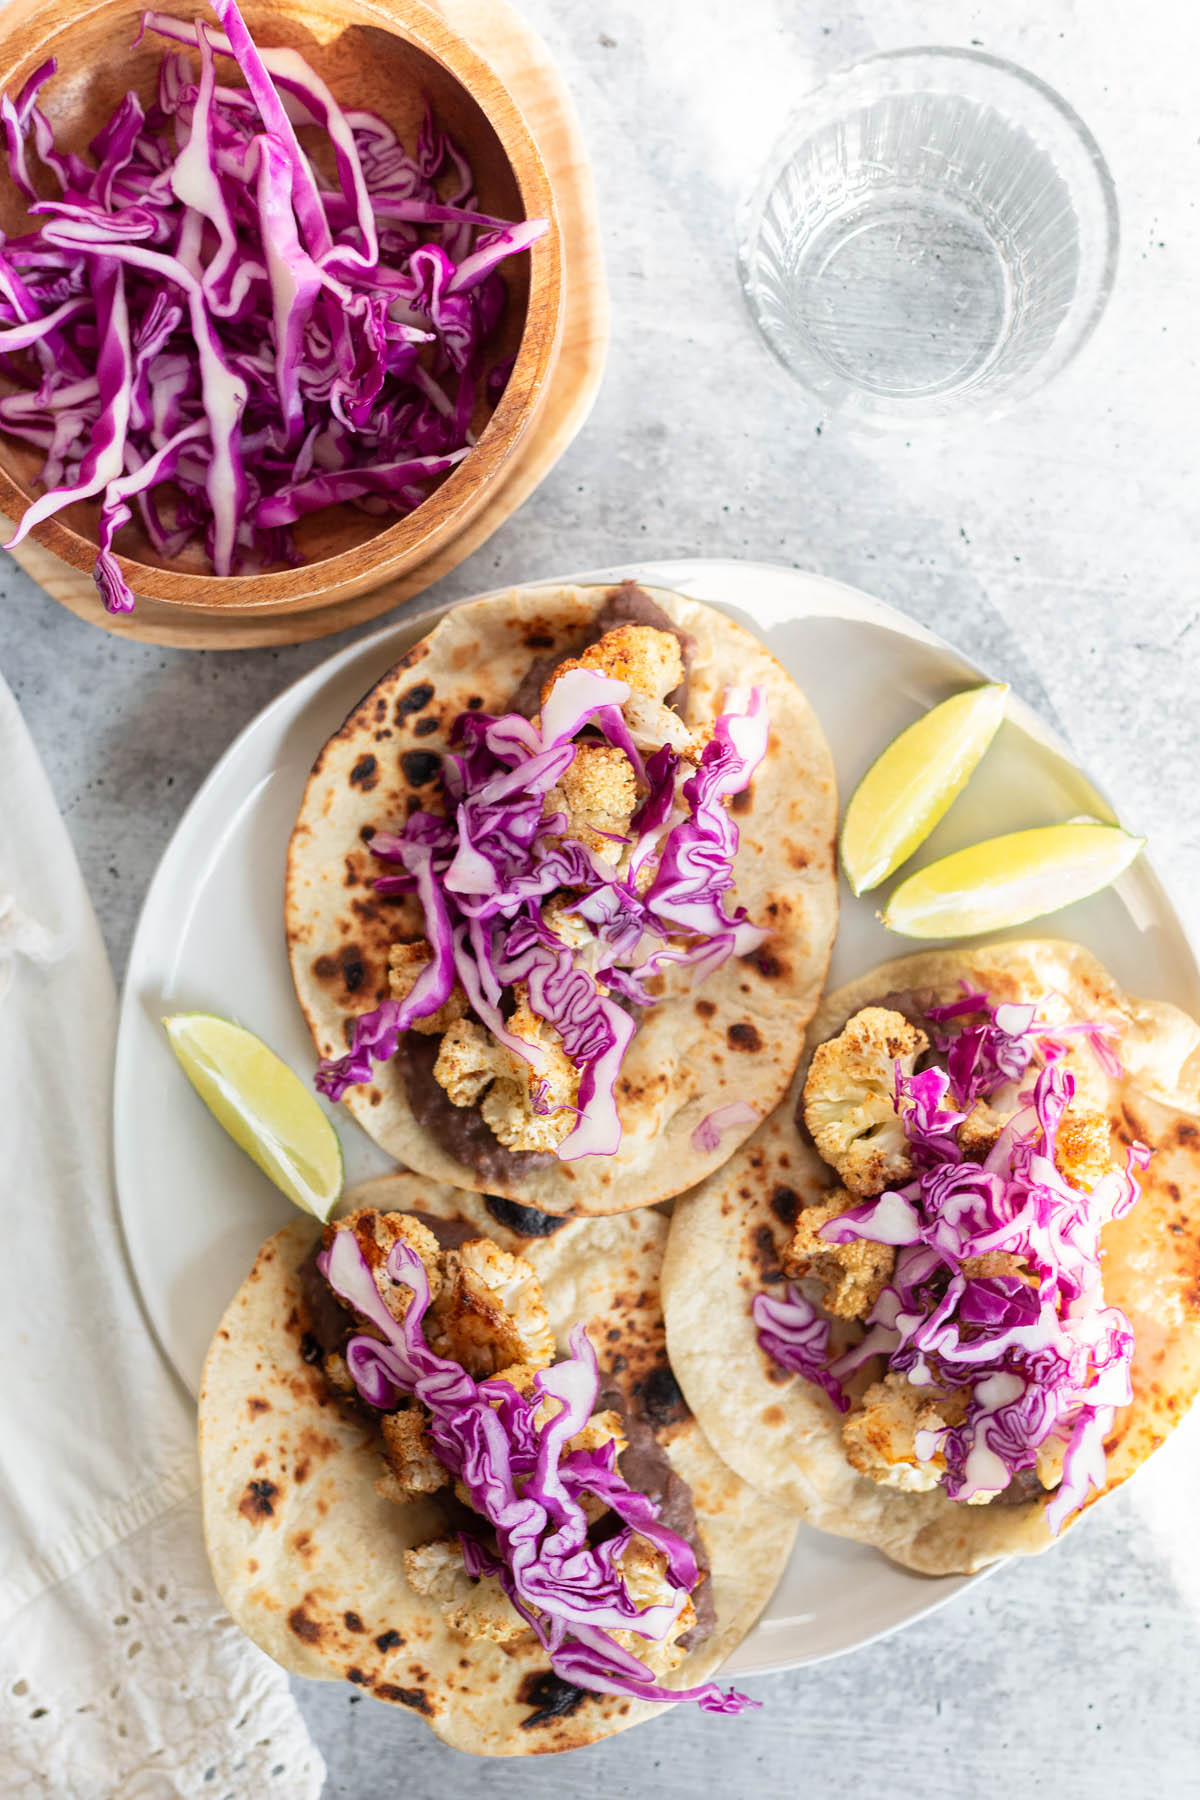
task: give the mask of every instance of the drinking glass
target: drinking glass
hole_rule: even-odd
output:
[[[800,106],[740,224],[739,271],[751,313],[772,353],[829,409],[884,427],[1000,413],[1062,371],[1094,330],[1111,287],[1117,255],[1118,219],[1112,179],[1097,143],[1069,106],[1037,77],[987,54],[956,49],[912,49],[873,57],[836,77]]]

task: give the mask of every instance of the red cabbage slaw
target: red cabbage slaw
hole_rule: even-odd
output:
[[[233,0],[213,0],[223,30],[149,11],[141,26],[177,45],[162,60],[156,100],[146,110],[131,91],[90,145],[96,166],[57,148],[37,94],[57,68],[50,59],[0,109],[11,174],[38,225],[31,233],[0,241],[0,373],[18,389],[0,396],[0,428],[44,451],[42,495],[28,507],[8,547],[75,500],[100,499],[96,581],[108,611],[130,611],[134,598],[111,546],[136,507],[154,552],[170,561],[198,538],[219,577],[302,561],[290,527],[306,514],[343,501],[369,514],[409,513],[469,451],[482,397],[496,401],[511,370],[488,353],[508,296],[497,266],[544,235],[548,220],[509,223],[479,212],[470,165],[428,114],[411,156],[382,118],[342,108],[296,50],[256,48]],[[320,127],[331,147],[337,179],[328,179],[297,138],[297,127]],[[60,198],[40,199],[29,167],[30,146],[55,182]],[[233,58],[247,87],[220,85],[215,58]]]
[[[540,1077],[546,1061],[542,1049],[508,1030],[501,1008],[503,990],[527,982],[532,1010],[560,1033],[564,1052],[581,1072],[576,1124],[557,1150],[561,1160],[616,1153],[622,1137],[613,1086],[636,1026],[620,999],[645,1007],[655,1003],[649,983],[671,966],[688,965],[699,980],[731,956],[750,954],[768,935],[740,910],[725,908],[739,836],[723,800],[745,789],[767,749],[768,719],[763,689],[730,689],[697,768],[680,782],[681,757],[667,745],[642,761],[619,709],[632,693],[627,683],[587,669],[573,669],[556,680],[538,728],[520,715],[460,714],[452,736],[463,748],[445,758],[441,778],[447,817],[416,811],[398,834],[377,832],[369,842],[373,854],[405,871],[375,881],[382,894],[417,892],[433,957],[404,1001],[388,1000],[356,1019],[350,1052],[321,1064],[316,1085],[333,1099],[370,1078],[374,1063],[394,1055],[404,1031],[445,1004],[457,976],[476,1018]],[[543,812],[546,797],[576,756],[575,736],[587,725],[624,750],[641,778],[645,796],[631,823],[628,874],[621,876],[578,841],[562,840],[567,815]],[[563,888],[587,933],[591,973],[542,917],[542,902]]]
[[[402,1323],[388,1311],[352,1230],[340,1229],[318,1259],[318,1269],[338,1296],[383,1336],[354,1335],[343,1352],[361,1398],[385,1411],[410,1394],[428,1411],[428,1437],[451,1480],[464,1482],[472,1506],[495,1535],[495,1553],[471,1533],[459,1533],[468,1574],[495,1574],[508,1598],[547,1651],[555,1674],[581,1688],[663,1702],[695,1701],[705,1712],[736,1713],[760,1703],[710,1682],[687,1690],[663,1687],[644,1663],[610,1637],[616,1629],[661,1642],[675,1624],[699,1576],[694,1551],[679,1535],[658,1522],[660,1506],[629,1486],[617,1468],[613,1440],[597,1449],[567,1451],[568,1441],[584,1429],[596,1408],[600,1380],[595,1352],[582,1325],[571,1332],[571,1356],[537,1375],[528,1398],[500,1377],[477,1382],[457,1363],[441,1358],[427,1346],[421,1323],[430,1303],[428,1280],[420,1258],[402,1241],[391,1247],[385,1266],[390,1278],[412,1290]],[[622,1577],[620,1560],[635,1533],[665,1555],[672,1600],[639,1610]],[[624,1527],[600,1545],[591,1546],[581,1496],[587,1492],[604,1501]],[[539,1423],[536,1415],[547,1399],[559,1402],[554,1416]]]
[[[1089,1193],[1072,1187],[1054,1163],[1054,1144],[1076,1083],[1062,1062],[1067,1035],[1085,1036],[1108,1075],[1120,1072],[1105,1026],[1040,1027],[1034,1006],[992,1005],[982,992],[928,1013],[935,1026],[970,1016],[977,1020],[934,1035],[947,1064],[907,1078],[896,1065],[896,1101],[913,1154],[916,1178],[828,1221],[818,1234],[832,1245],[862,1240],[896,1246],[895,1271],[870,1312],[862,1341],[830,1361],[829,1323],[798,1287],[789,1284],[785,1299],[759,1294],[751,1305],[760,1344],[774,1360],[822,1387],[842,1412],[851,1404],[842,1385],[876,1355],[919,1388],[958,1395],[967,1403],[963,1423],[915,1434],[918,1460],[944,1459],[947,1496],[962,1501],[1002,1491],[1017,1473],[1037,1466],[1039,1449],[1050,1443],[1063,1448],[1063,1479],[1046,1506],[1053,1534],[1105,1480],[1104,1443],[1118,1407],[1130,1404],[1134,1335],[1126,1314],[1103,1301],[1100,1230],[1128,1213],[1140,1195],[1135,1173],[1150,1161],[1145,1145],[1130,1146],[1125,1171],[1111,1170]],[[982,1165],[965,1159],[955,1135],[974,1102],[1025,1076],[1038,1052],[1045,1061]],[[967,1276],[961,1263],[994,1251],[1013,1252],[1038,1279],[1035,1287],[1015,1275]]]

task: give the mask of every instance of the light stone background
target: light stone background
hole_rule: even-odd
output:
[[[447,600],[498,584],[641,556],[726,555],[778,560],[860,585],[949,637],[1058,723],[1189,906],[1200,891],[1200,825],[1196,812],[1200,607],[1197,577],[1197,353],[1200,21],[1190,0],[1006,0],[1002,6],[926,0],[524,0],[573,88],[594,157],[613,297],[613,346],[605,386],[586,432],[523,511],[435,592]],[[330,1796],[578,1796],[790,1793],[965,1800],[978,1796],[1200,1796],[1200,1429],[1168,1448],[1133,1488],[1046,1559],[1007,1567],[963,1602],[886,1642],[826,1666],[749,1683],[764,1710],[736,1721],[684,1710],[565,1760],[491,1766],[445,1751],[415,1719],[334,1687],[299,1686],[303,1707],[328,1761]],[[973,43],[1032,68],[1073,102],[1103,145],[1119,190],[1123,241],[1116,291],[1094,340],[1059,384],[1009,419],[942,437],[862,439],[821,418],[759,348],[743,310],[733,268],[733,213],[789,112],[824,74],[883,47]],[[343,641],[237,654],[174,653],[115,641],[72,618],[5,560],[0,567],[0,667],[21,700],[70,827],[119,973],[147,881],[187,801],[219,752],[264,703]]]

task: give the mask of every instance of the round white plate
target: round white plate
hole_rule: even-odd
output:
[[[316,1060],[293,993],[281,925],[284,855],[310,766],[324,743],[378,678],[438,615],[430,612],[350,645],[278,697],[230,746],[188,808],[150,886],[133,945],[122,1003],[115,1075],[115,1162],[121,1209],[132,1262],[151,1321],[172,1363],[194,1393],[210,1336],[263,1239],[293,1216],[291,1207],[211,1119],[176,1065],[159,1021],[165,1013],[202,1009],[234,1018],[259,1034],[295,1068],[310,1075]],[[566,579],[605,581],[631,575],[719,605],[757,633],[806,689],[830,740],[843,797],[890,738],[932,704],[984,675],[955,651],[882,603],[834,582],[772,565],[699,560],[653,563]],[[744,1674],[803,1664],[856,1647],[925,1613],[965,1587],[965,1578],[927,1579],[908,1573],[869,1549],[802,1527],[788,1570],[763,1619],[734,1655],[727,1669]],[[931,858],[988,835],[1083,814],[1112,818],[1108,804],[1049,730],[1014,695],[994,747],[923,853]],[[1144,857],[1110,890],[1059,914],[1044,928],[1089,945],[1126,989],[1200,1012],[1200,973],[1178,916]],[[834,985],[909,947],[882,929],[869,902],[854,900],[843,885],[841,924],[830,976]],[[334,1110],[351,1184],[384,1171],[390,1163],[341,1110]]]

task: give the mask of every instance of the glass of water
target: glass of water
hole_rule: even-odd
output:
[[[745,213],[740,233],[739,268],[750,310],[767,344],[786,368],[831,410],[884,426],[1002,413],[1058,373],[1080,349],[1100,318],[1115,271],[1119,226],[1112,179],[1097,144],[1071,108],[1037,78],[991,56],[964,50],[913,49],[873,57],[832,80],[802,106]]]

